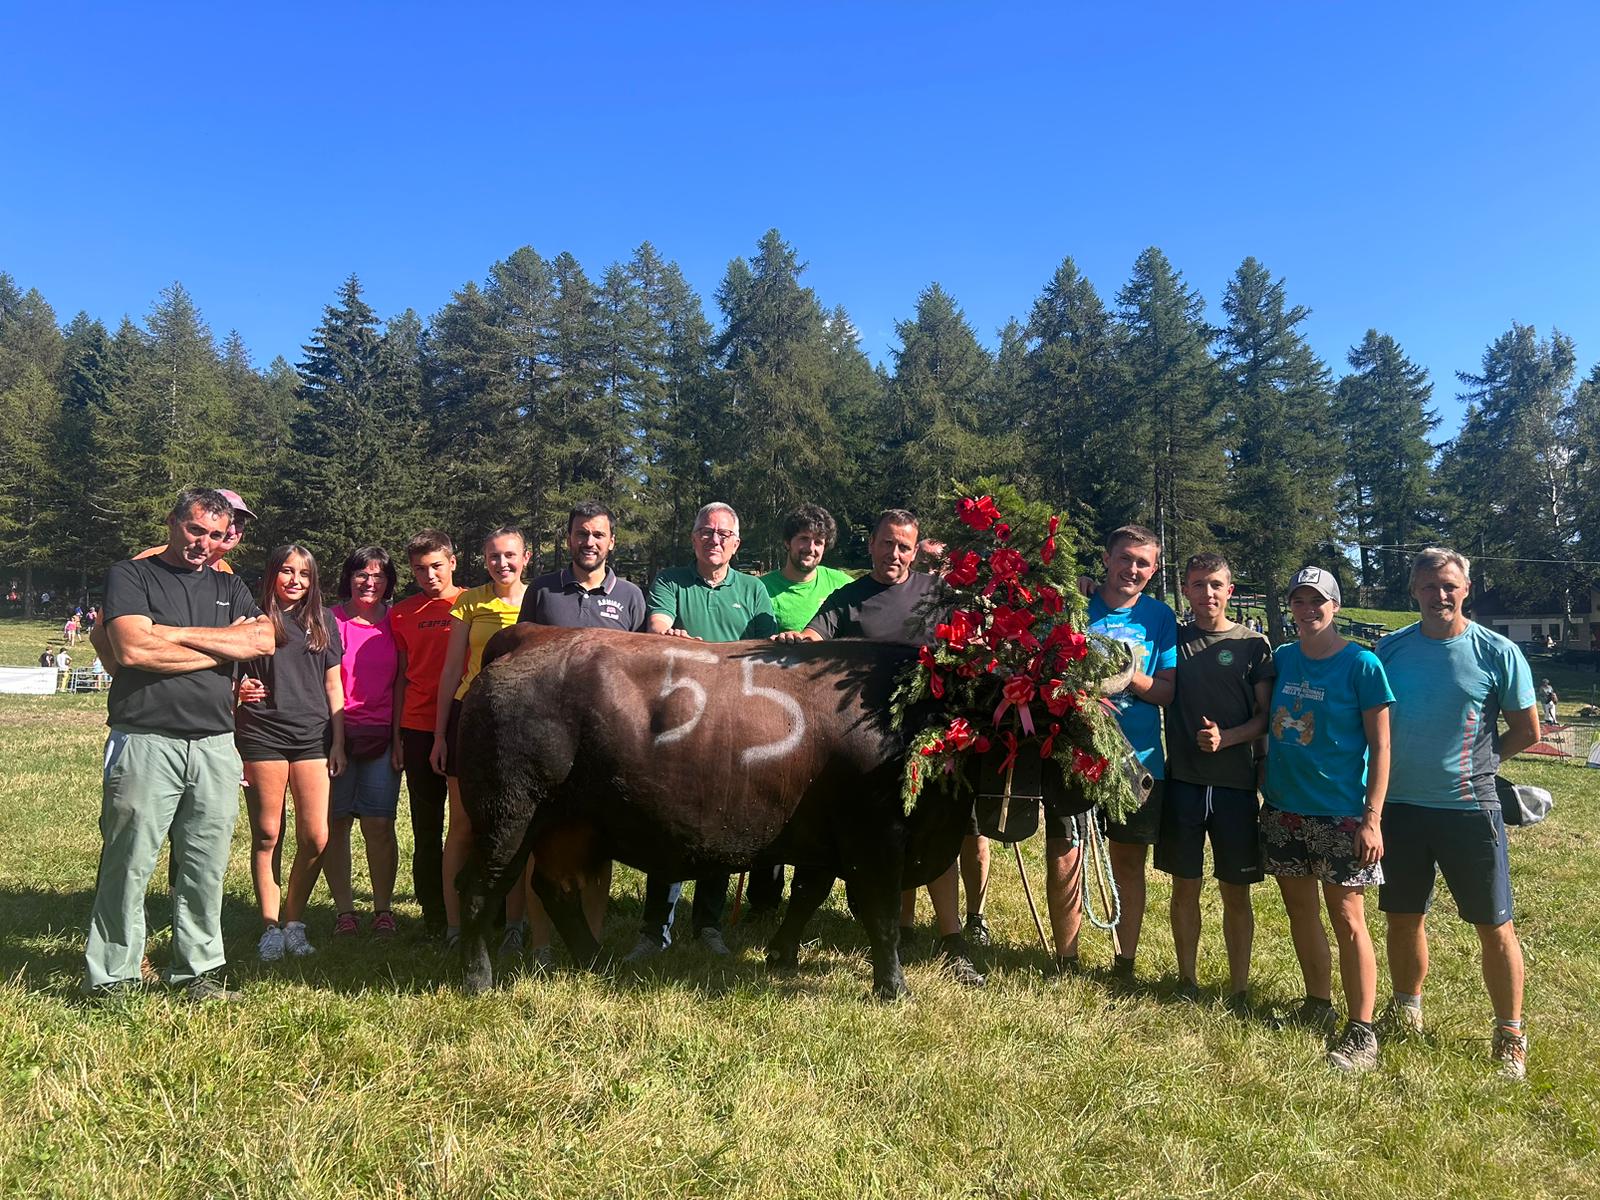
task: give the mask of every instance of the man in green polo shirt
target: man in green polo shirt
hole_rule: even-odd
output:
[[[696,516],[693,534],[694,566],[665,570],[655,580],[648,595],[648,632],[709,642],[723,642],[770,637],[777,630],[768,593],[758,578],[731,568],[740,542],[738,516],[729,504],[715,502],[705,505]],[[670,946],[672,917],[681,887],[680,883],[647,876],[641,936],[625,961],[640,962]],[[697,937],[708,950],[723,956],[729,952],[720,929],[730,876],[724,874],[696,879],[692,919]]]
[[[787,551],[784,566],[759,577],[770,597],[778,632],[803,630],[832,591],[854,581],[850,573],[820,564],[825,552],[834,545],[837,533],[836,521],[824,507],[805,503],[786,516],[780,532]],[[775,912],[781,904],[784,887],[784,864],[762,857],[753,862],[749,874],[749,911],[752,918]]]

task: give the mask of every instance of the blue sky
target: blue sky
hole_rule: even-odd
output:
[[[219,335],[238,328],[259,363],[298,351],[343,277],[355,270],[383,315],[413,306],[426,317],[517,246],[575,253],[593,275],[646,239],[681,264],[715,319],[714,292],[728,262],[775,225],[798,250],[821,300],[848,308],[873,358],[886,358],[921,289],[934,280],[953,293],[984,340],[1028,307],[1060,259],[1071,254],[1110,303],[1141,248],[1157,244],[1208,299],[1213,320],[1229,275],[1250,254],[1287,279],[1290,300],[1311,307],[1311,342],[1334,369],[1369,326],[1393,334],[1432,375],[1448,432],[1457,421],[1455,370],[1476,368],[1485,345],[1515,320],[1573,335],[1584,371],[1600,356],[1600,104],[1593,83],[1600,6],[1475,4],[689,5],[644,6],[408,5],[7,6],[0,24],[0,269],[44,293],[61,315],[144,316],[161,287],[181,280]]]

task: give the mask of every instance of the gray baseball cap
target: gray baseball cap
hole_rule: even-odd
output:
[[[1305,566],[1293,577],[1286,590],[1286,595],[1292,595],[1295,590],[1301,587],[1310,587],[1326,599],[1342,604],[1341,592],[1337,580],[1332,573],[1316,566]]]

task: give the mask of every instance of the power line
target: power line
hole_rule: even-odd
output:
[[[1593,560],[1539,558],[1525,558],[1477,554],[1467,556],[1474,562],[1494,562],[1532,564],[1600,567],[1600,561]],[[1357,544],[1356,549],[1380,552],[1407,554],[1414,554],[1422,549],[1431,547],[1421,544],[1410,546],[1386,546]]]

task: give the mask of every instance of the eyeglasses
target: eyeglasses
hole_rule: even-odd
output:
[[[377,583],[385,581],[386,575],[381,572],[376,573],[357,573],[352,576],[352,582],[367,583]]]
[[[721,529],[710,527],[702,527],[695,531],[696,536],[707,541],[714,540],[723,543],[738,539],[738,531]]]

